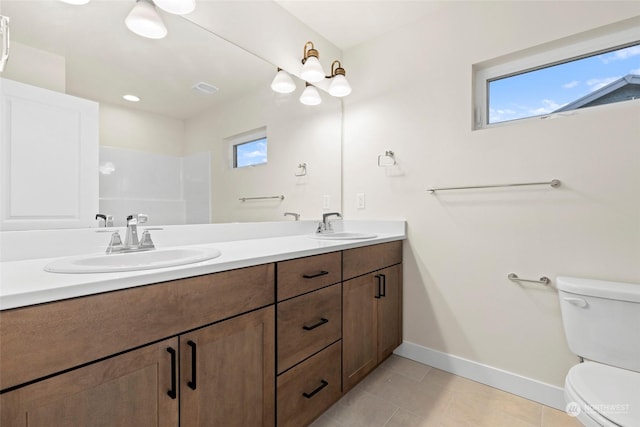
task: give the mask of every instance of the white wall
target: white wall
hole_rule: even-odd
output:
[[[100,103],[100,145],[144,151],[172,156],[179,156],[183,154],[184,124],[183,120],[143,111],[109,104]]]
[[[568,368],[578,360],[567,349],[555,290],[536,286],[521,286],[506,280],[510,271],[526,278],[571,275],[640,283],[640,104],[636,101],[551,120],[535,120],[479,131],[472,131],[472,64],[638,15],[640,2],[444,2],[434,15],[345,52],[344,61],[354,93],[345,99],[343,209],[348,219],[407,218],[408,242],[405,246],[404,340],[554,385],[562,385]],[[562,179],[562,188],[539,187],[427,194],[427,187],[537,181]],[[387,170],[376,166],[376,156],[389,149],[395,152],[399,165]],[[355,194],[366,192],[366,210],[356,209]]]
[[[276,94],[267,86],[219,109],[210,109],[187,121],[185,151],[190,152],[211,151],[212,197],[212,222],[283,220],[283,214],[288,211],[300,213],[303,220],[320,218],[324,210],[341,211],[341,101],[324,94],[322,105],[311,107],[303,105],[297,100],[303,88],[298,82],[298,91],[288,95]],[[225,139],[266,126],[267,129],[268,149],[268,164],[237,169],[232,168],[232,145]],[[285,195],[285,200],[248,201],[243,203],[238,198],[268,196]],[[295,177],[300,163],[308,163],[307,176]],[[330,197],[330,208],[323,209],[323,195]]]
[[[23,44],[12,40],[10,47],[10,59],[7,63],[6,67],[2,74],[2,77],[39,87],[63,93],[66,91],[66,64],[64,56],[58,55]]]

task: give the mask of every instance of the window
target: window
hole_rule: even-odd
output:
[[[584,37],[579,42],[557,43],[553,46],[540,47],[505,58],[474,66],[475,82],[475,129],[482,128],[501,123],[533,117],[546,117],[551,114],[566,112],[599,105],[640,99],[640,42],[637,31],[619,30],[595,37]]]
[[[232,162],[233,168],[240,168],[265,164],[267,163],[267,148],[268,142],[266,134],[266,127],[258,130],[245,133],[228,139],[231,143],[232,149]]]

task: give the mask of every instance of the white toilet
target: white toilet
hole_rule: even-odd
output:
[[[568,414],[576,416],[584,426],[609,426],[640,427],[640,284],[633,284],[568,277],[557,277],[557,284],[565,333],[570,350],[587,361],[571,367],[565,381],[565,396]]]

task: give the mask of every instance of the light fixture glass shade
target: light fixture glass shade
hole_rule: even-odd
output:
[[[137,0],[136,4],[126,18],[125,23],[128,29],[140,36],[152,39],[160,39],[165,37],[168,31],[165,25],[152,2],[148,0]]]
[[[167,12],[174,14],[182,15],[190,13],[194,11],[196,6],[195,0],[154,0],[155,5],[161,9]]]
[[[345,76],[340,74],[335,74],[331,79],[329,88],[329,92],[332,96],[337,97],[343,97],[349,95],[351,92],[351,87]]]
[[[318,91],[315,87],[311,85],[307,85],[304,90],[299,99],[302,104],[313,106],[318,105],[323,101]]]
[[[321,81],[325,78],[325,73],[320,62],[317,57],[313,56],[309,56],[305,61],[302,67],[300,77],[304,80],[313,83]]]
[[[293,92],[296,88],[296,85],[292,78],[290,74],[284,70],[279,69],[272,82],[271,87],[273,91],[284,94]]]

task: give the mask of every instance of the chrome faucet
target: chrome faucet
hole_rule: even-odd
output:
[[[144,214],[131,214],[126,218],[127,222],[127,227],[124,245],[126,247],[137,247],[140,245],[137,232],[137,228],[138,224],[142,224],[148,222],[148,216]]]
[[[331,212],[333,213],[326,213],[322,215],[322,222],[319,223],[317,229],[316,228],[316,233],[325,233],[332,232],[333,230],[331,222],[329,220],[330,217],[333,216],[340,218],[342,217],[340,213],[336,212]]]
[[[140,240],[138,237],[138,233],[137,226],[148,221],[148,215],[144,214],[132,214],[127,217],[127,226],[124,244],[118,231],[116,231],[112,234],[110,242],[106,250],[106,254],[116,253],[142,251],[154,249],[155,247],[150,234],[149,230],[157,229],[159,228],[152,228],[144,231]]]
[[[105,228],[108,227],[113,227],[114,225],[113,215],[101,214],[99,213],[95,215],[95,219],[97,220],[102,219]]]
[[[289,212],[285,212],[284,214],[285,218],[287,216],[293,216],[295,221],[299,221],[300,215],[299,213]]]

